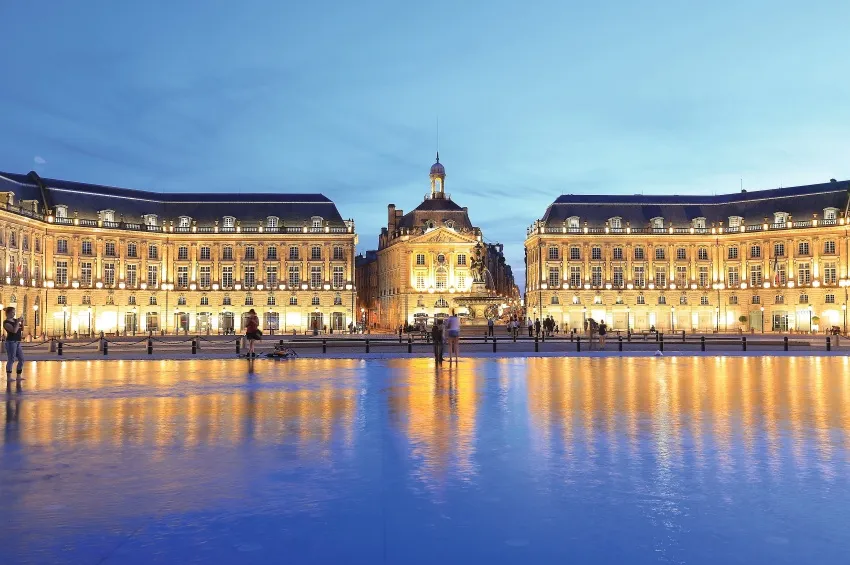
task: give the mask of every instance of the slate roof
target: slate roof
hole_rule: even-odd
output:
[[[115,210],[116,220],[123,214],[126,221],[141,221],[142,215],[155,214],[161,219],[174,220],[181,216],[189,216],[200,225],[211,225],[225,216],[233,216],[244,224],[255,224],[271,216],[277,216],[282,224],[301,225],[315,216],[321,217],[331,226],[345,226],[344,221],[333,202],[322,194],[308,193],[174,193],[156,192],[82,183],[57,179],[41,178],[46,188],[47,206],[66,205],[70,215],[77,210],[80,218],[96,219],[100,210]],[[0,191],[14,193],[17,201],[26,200],[37,200],[40,204],[38,209],[43,210],[41,190],[31,177],[21,174],[0,172]]]
[[[785,212],[791,214],[793,220],[808,220],[815,214],[822,219],[824,208],[837,208],[842,215],[847,210],[850,181],[841,181],[810,185],[712,195],[562,195],[548,207],[542,219],[546,226],[561,226],[570,217],[578,216],[583,226],[585,221],[592,227],[602,227],[611,217],[621,217],[624,227],[627,221],[634,227],[646,227],[654,217],[663,217],[665,226],[687,226],[695,218],[704,217],[708,226],[714,223],[722,222],[726,225],[730,216],[742,216],[745,224],[761,223],[766,216],[772,220],[774,212]]]
[[[447,198],[426,198],[421,204],[403,216],[399,222],[399,227],[408,228],[422,227],[429,219],[441,225],[447,220],[452,220],[455,224],[456,229],[472,230],[473,227],[469,218],[467,209]]]

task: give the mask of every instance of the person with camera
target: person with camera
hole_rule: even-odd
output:
[[[6,317],[3,324],[3,327],[6,333],[6,340],[5,345],[7,356],[6,373],[7,371],[7,381],[12,381],[12,370],[15,360],[17,360],[17,366],[16,377],[19,382],[22,378],[22,374],[24,359],[22,345],[22,334],[24,323],[23,317],[19,318],[15,318],[15,308],[11,306],[4,309]]]

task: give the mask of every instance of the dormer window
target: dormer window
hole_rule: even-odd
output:
[[[616,229],[621,229],[622,227],[622,218],[620,217],[614,217],[609,219],[609,223],[611,228]]]
[[[743,223],[743,218],[739,216],[730,216],[728,219],[728,227],[731,228],[736,228],[734,229],[740,228]]]
[[[322,229],[323,219],[322,217],[314,216],[311,220],[311,225],[313,229]]]
[[[445,223],[445,227],[449,229],[453,229],[455,228],[455,224],[453,220],[446,220]]]
[[[823,218],[825,220],[832,221],[836,221],[838,213],[838,209],[830,207],[824,209]]]
[[[426,223],[427,230],[428,229],[433,229],[435,228],[435,224],[433,220],[428,220]]]
[[[235,227],[235,223],[236,221],[235,217],[229,216],[225,216],[222,220],[222,224],[223,228],[231,229]]]
[[[57,218],[67,218],[68,216],[68,207],[65,205],[59,205],[55,206],[55,214]]]
[[[178,220],[178,227],[183,228],[188,228],[191,226],[192,218],[187,216],[180,216]]]
[[[157,226],[158,224],[158,219],[157,215],[153,214],[148,214],[143,216],[143,220],[145,225],[148,226]]]
[[[279,218],[275,216],[268,216],[266,222],[266,227],[269,228],[278,228],[279,226]]]
[[[574,216],[567,219],[567,224],[568,228],[574,229],[578,229],[580,226],[580,219],[578,216]]]
[[[692,220],[692,224],[695,229],[705,229],[706,227],[706,218],[702,217],[699,217]]]
[[[774,223],[778,225],[783,226],[787,223],[788,213],[782,212],[776,212],[774,215]]]
[[[664,219],[661,217],[656,217],[651,219],[651,227],[654,229],[663,229],[664,227]]]
[[[101,221],[106,222],[114,222],[115,214],[114,210],[103,210],[98,212],[98,216]]]

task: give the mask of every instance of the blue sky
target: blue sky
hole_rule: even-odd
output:
[[[461,1],[282,2],[273,0],[144,2],[38,0],[0,3],[0,169],[91,182],[167,191],[320,191],[335,200],[344,216],[356,219],[362,249],[374,247],[390,201],[406,211],[416,206],[426,192],[440,118],[439,150],[447,171],[446,188],[492,241],[502,241],[522,284],[522,244],[527,226],[561,193],[720,192],[764,188],[850,178],[850,62],[847,35],[850,1],[685,2]]]

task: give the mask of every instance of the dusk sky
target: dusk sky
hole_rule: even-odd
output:
[[[428,173],[437,145],[447,170],[446,189],[483,230],[486,240],[505,242],[508,257],[522,286],[524,229],[561,193],[711,193],[753,189],[850,179],[850,49],[847,38],[849,1],[582,2],[558,1],[433,1],[287,2],[268,0],[169,2],[7,0],[0,4],[0,170],[126,187],[166,191],[321,192],[335,200],[343,216],[356,219],[361,249],[374,248],[390,202],[406,211],[415,207],[429,189]]]

